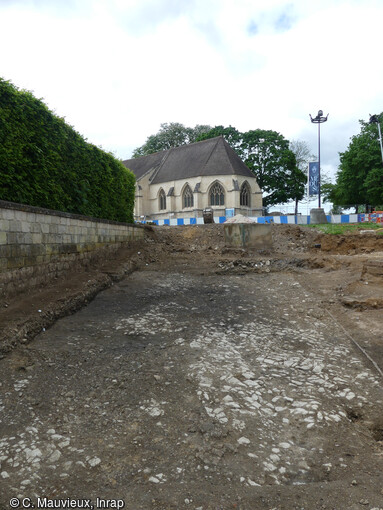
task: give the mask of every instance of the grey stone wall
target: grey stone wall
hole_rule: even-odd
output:
[[[224,223],[224,231],[225,245],[229,247],[255,248],[256,249],[270,249],[272,246],[272,241],[271,224],[246,223]]]
[[[144,239],[144,228],[138,225],[126,224],[65,213],[0,201],[0,296],[5,297],[46,282],[53,277],[59,276],[74,265],[97,258],[108,257],[120,247],[129,242]]]

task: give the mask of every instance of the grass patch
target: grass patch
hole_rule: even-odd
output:
[[[378,234],[383,234],[383,224],[379,223],[368,223],[346,224],[337,224],[329,223],[327,224],[319,224],[307,225],[308,227],[317,229],[327,234],[334,234],[357,233],[361,230],[378,230]]]

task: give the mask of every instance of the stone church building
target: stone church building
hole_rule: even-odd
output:
[[[253,174],[223,138],[221,136],[133,159],[122,161],[136,176],[135,219],[139,221],[143,217],[149,220],[158,220],[170,218],[194,218],[202,217],[203,209],[210,207],[214,210],[214,216],[221,216],[241,214],[248,216],[262,216],[262,193]]]

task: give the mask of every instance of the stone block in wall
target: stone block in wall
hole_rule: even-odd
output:
[[[6,232],[9,231],[9,219],[6,219],[0,218],[0,231]]]
[[[6,260],[8,261],[7,266],[8,269],[13,269],[20,268],[24,266],[24,257],[11,257]]]
[[[35,225],[25,221],[21,221],[21,232],[32,232],[32,228]]]
[[[39,216],[41,216],[41,215],[31,212],[24,212],[24,219],[31,224],[39,223]]]
[[[29,254],[36,257],[40,255],[44,255],[46,253],[46,249],[44,245],[42,244],[33,244],[35,245],[30,245],[28,246]]]
[[[7,247],[10,249],[10,257],[13,258],[24,257],[28,255],[29,255],[29,245],[19,244],[14,244]]]
[[[46,244],[44,245],[45,249],[45,252],[46,256],[50,258],[52,256],[58,253],[58,250],[60,245],[59,244],[49,243],[51,244]]]
[[[31,219],[34,223],[35,219],[35,215],[34,213],[30,213],[23,211],[19,210],[15,210],[14,213],[14,218],[15,220],[24,221],[27,219],[28,214],[29,214],[34,217],[31,218]]]
[[[31,223],[30,226],[30,232],[33,233],[42,233],[42,227],[40,223]]]
[[[70,219],[66,217],[59,217],[58,220],[58,224],[62,226],[68,226],[66,225],[70,224]]]
[[[16,243],[19,244],[33,244],[33,237],[35,234],[19,232],[19,233],[16,234]]]
[[[12,256],[12,245],[6,244],[4,245],[0,245],[0,257],[4,257],[8,258]]]
[[[45,240],[46,244],[51,245],[57,245],[62,244],[62,236],[58,234],[49,234],[46,241]],[[41,238],[44,239],[44,238],[45,237]]]
[[[42,244],[49,244],[49,240],[50,236],[48,233],[42,233]]]
[[[7,244],[16,244],[17,242],[17,233],[13,232],[8,232],[7,235]]]
[[[60,254],[77,253],[77,245],[73,244],[63,244],[59,246],[58,253]]]
[[[1,212],[1,218],[7,220],[11,220],[15,219],[15,215],[16,211],[12,209],[2,209]]]
[[[42,241],[42,234],[40,233],[33,233],[32,236],[32,243],[35,244],[40,244]]]
[[[41,233],[45,234],[49,233],[49,224],[45,222],[43,223],[38,224],[40,225]]]
[[[19,220],[13,219],[9,221],[9,231],[14,232],[21,232],[22,230],[22,222]]]
[[[56,222],[56,216],[52,216],[48,214],[44,215],[40,214],[36,214],[36,222],[40,223],[41,224],[47,224],[49,225]]]
[[[7,232],[3,231],[0,231],[0,245],[6,244],[7,242]]]

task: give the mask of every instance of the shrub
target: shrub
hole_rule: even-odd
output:
[[[89,143],[61,118],[52,113],[42,101],[34,97],[31,92],[18,89],[9,82],[0,77],[0,199],[25,204],[123,222],[133,222],[135,177],[123,164],[112,155]]]

